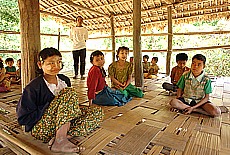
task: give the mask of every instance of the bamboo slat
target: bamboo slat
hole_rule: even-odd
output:
[[[218,155],[219,151],[220,143],[220,136],[203,132],[202,132],[196,131],[198,132],[194,132],[192,137],[189,140],[187,144],[185,149],[184,154],[188,155],[201,154],[207,154]]]
[[[167,126],[167,124],[160,122],[150,120],[146,119],[141,123],[148,125],[148,126],[152,126],[156,128],[158,128],[162,130]]]
[[[166,132],[162,131],[164,132],[160,132],[151,142],[157,145],[160,145],[168,147],[176,150],[183,151],[184,151],[186,144],[189,138],[190,137],[185,137],[181,136]]]
[[[183,152],[176,150],[171,150],[170,153],[170,155],[182,155],[183,153]]]
[[[152,99],[161,93],[161,91],[155,91],[157,90],[154,91],[146,92],[143,98],[146,99],[151,100]]]
[[[125,134],[130,131],[130,130],[136,126],[136,124],[132,123],[125,122],[120,120],[114,119],[109,119],[105,121],[104,121],[101,126],[104,129],[106,129],[114,132],[120,134]]]
[[[48,155],[49,153],[50,155],[50,150],[49,152],[45,151],[44,147],[43,149],[39,149],[38,147],[42,145],[41,144],[37,146],[38,145],[32,145],[36,143],[29,143],[25,141],[25,138],[27,137],[23,137],[23,139],[15,136],[16,135],[11,135],[7,133],[1,128],[0,129],[0,136],[5,139],[6,139],[11,143],[18,146],[20,148],[24,150],[30,154],[35,154],[40,155],[44,154],[44,153]],[[37,142],[36,142],[37,144],[39,143]]]
[[[10,155],[13,150],[14,153],[12,154],[16,153],[15,154],[25,155],[29,155],[29,153],[28,153],[24,150],[16,145],[12,144],[12,143],[5,139],[0,137],[1,142],[2,141],[4,141],[5,144],[10,148],[11,152],[9,152]]]
[[[230,125],[228,124],[222,124],[221,133],[221,151],[222,149],[229,150],[230,152]]]
[[[147,117],[151,115],[151,113],[153,113],[157,111],[152,109],[141,107],[137,107],[133,109],[123,115],[122,116],[117,118],[117,120],[133,124],[135,124],[142,120],[142,119]]]
[[[154,97],[153,99],[149,101],[142,104],[140,105],[143,107],[151,108],[154,109],[159,110],[165,107],[166,105],[160,101],[155,99]]]
[[[144,124],[140,124],[134,128],[124,136],[121,140],[114,148],[114,153],[116,153],[116,150],[120,150],[124,152],[126,152],[132,154],[141,154],[148,144],[149,142],[160,130],[159,128],[155,128]]]
[[[100,128],[102,129],[98,129],[100,130],[94,132],[93,135],[91,135],[87,138],[81,142],[80,142],[79,146],[80,145],[86,148],[86,150],[82,152],[80,153],[84,155],[84,154],[88,155],[89,154],[95,154],[101,150],[103,148],[116,137],[120,135],[119,134],[112,132],[108,130],[104,129]]]
[[[16,155],[11,149],[7,147],[2,147],[4,148],[0,148],[0,154],[3,155]]]
[[[222,116],[222,123],[229,124],[230,124],[230,113],[228,112],[229,113],[224,113],[220,116]]]
[[[159,155],[163,148],[163,146],[155,145],[149,150],[150,151],[146,154],[149,155]]]
[[[162,122],[168,124],[175,118],[173,117],[175,117],[179,114],[172,112],[168,111],[168,110],[163,109],[159,111],[154,114],[148,116],[148,119],[157,121]]]
[[[219,117],[212,118],[210,117],[204,116],[206,117],[201,116],[203,117],[201,125],[200,131],[210,133],[217,135],[220,135],[221,121]]]
[[[189,137],[193,134],[192,133],[196,127],[196,126],[198,123],[198,119],[193,117],[182,115],[180,115],[174,119],[166,128],[164,131],[170,133],[181,136],[185,137]]]

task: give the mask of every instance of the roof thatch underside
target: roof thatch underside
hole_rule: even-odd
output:
[[[60,23],[66,24],[73,25],[77,16],[82,16],[84,20],[84,24],[86,28],[90,31],[104,31],[110,32],[111,27],[110,22],[110,16],[114,14],[114,26],[116,31],[123,29],[128,31],[132,30],[133,20],[133,0],[40,0],[40,8],[42,15],[51,15],[57,19]],[[210,20],[222,18],[230,19],[230,0],[166,0],[141,0],[141,21],[143,30],[148,29],[155,27],[163,28],[167,23],[167,7],[172,5],[172,12],[173,24],[186,23],[203,20]]]

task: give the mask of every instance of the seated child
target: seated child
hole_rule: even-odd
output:
[[[143,73],[148,73],[150,65],[150,62],[148,62],[149,56],[148,55],[144,55],[143,58],[143,63],[142,61],[143,69]]]
[[[21,59],[18,59],[17,61],[17,65],[18,69],[16,71],[16,83],[21,84]]]
[[[190,70],[186,65],[186,63],[188,59],[188,57],[186,53],[180,53],[176,55],[176,60],[177,66],[173,67],[171,73],[171,82],[172,84],[166,82],[162,85],[164,89],[167,89],[165,90],[176,92],[177,87],[176,85],[183,73],[188,71]]]
[[[0,58],[0,92],[6,92],[10,90],[10,85],[11,83],[7,76],[5,74],[6,71],[3,64],[3,62]]]
[[[133,64],[129,62],[126,61],[128,53],[129,53],[129,48],[128,48],[124,46],[118,48],[117,54],[116,56],[118,60],[110,64],[108,69],[109,75],[111,79],[112,84],[112,88],[114,88],[118,89],[127,96],[129,97],[133,97],[133,96],[142,98],[144,94],[143,93],[140,89],[136,87],[131,84],[131,79],[133,68]]]
[[[84,150],[84,147],[79,147],[69,141],[68,136],[83,136],[96,128],[100,123],[102,121],[103,115],[102,109],[98,107],[96,108],[88,107],[79,108],[78,99],[78,94],[76,88],[70,88],[71,84],[69,78],[63,74],[59,74],[59,72],[62,68],[62,55],[57,49],[53,48],[45,48],[40,52],[37,64],[42,74],[34,79],[26,86],[20,99],[17,105],[16,111],[18,118],[18,123],[21,125],[25,125],[25,131],[30,132],[32,136],[44,142],[50,142],[51,147],[51,151],[58,152],[80,152]]]
[[[129,97],[127,97],[119,91],[118,90],[114,90],[107,86],[105,79],[106,75],[106,73],[103,67],[105,62],[104,55],[101,51],[94,51],[92,54],[91,52],[90,61],[93,65],[90,69],[88,75],[87,81],[88,93],[89,104],[91,105],[92,103],[100,105],[116,106],[120,106],[124,105],[133,98]]]
[[[7,66],[6,68],[5,66],[6,72],[6,74],[10,76],[8,77],[14,77],[15,79],[16,73],[16,68],[17,67],[13,66],[14,62],[13,58],[7,58],[5,61],[5,62]]]
[[[147,74],[144,74],[144,78],[151,79],[155,78],[157,76],[159,68],[157,64],[158,60],[158,57],[153,57],[151,63],[150,68],[149,66],[149,70]]]
[[[178,88],[177,93],[177,98],[170,101],[170,105],[174,108],[181,110],[185,113],[183,114],[189,114],[194,111],[213,116],[213,117],[218,116],[221,114],[220,109],[212,104],[209,100],[209,94],[212,93],[211,81],[209,77],[205,74],[204,70],[206,59],[206,57],[201,54],[197,54],[192,58],[191,71],[184,73],[181,77],[177,84]]]

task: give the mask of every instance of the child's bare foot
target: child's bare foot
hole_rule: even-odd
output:
[[[56,152],[64,152],[69,153],[74,152],[78,152],[78,153],[85,150],[85,148],[80,146],[75,145],[72,143],[66,138],[62,139],[55,139],[55,140],[51,148],[51,151]]]

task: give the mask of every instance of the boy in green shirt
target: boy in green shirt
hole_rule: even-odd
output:
[[[193,111],[196,111],[204,114],[213,116],[214,117],[219,116],[221,113],[220,109],[212,104],[209,100],[209,94],[212,93],[211,81],[209,77],[205,74],[204,70],[206,59],[202,54],[197,54],[192,58],[191,71],[184,73],[181,77],[177,84],[178,88],[177,93],[177,98],[170,101],[170,105],[174,108],[181,110],[183,110],[184,114],[189,114]],[[198,108],[198,107],[203,109],[200,110],[196,108]]]

